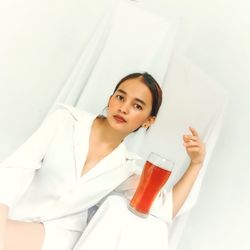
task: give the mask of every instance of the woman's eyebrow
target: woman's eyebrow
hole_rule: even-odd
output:
[[[117,92],[120,92],[126,95],[127,94],[124,90],[120,89],[118,89]]]
[[[142,100],[138,98],[135,98],[135,100],[145,106],[146,106],[146,103]],[[127,92],[121,89],[118,89],[117,92],[124,93],[122,94],[127,95]]]

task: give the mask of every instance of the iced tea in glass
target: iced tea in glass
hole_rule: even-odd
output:
[[[163,186],[167,181],[171,173],[174,163],[171,161],[157,154],[152,152],[147,159],[142,172],[140,179],[139,184],[133,197],[129,204],[129,210],[138,215],[142,217],[147,217],[149,213],[152,204],[155,198]]]

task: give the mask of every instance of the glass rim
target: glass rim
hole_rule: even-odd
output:
[[[158,153],[152,151],[152,153],[151,151],[147,158],[147,162],[148,161],[154,164],[158,167],[163,168],[161,169],[165,169],[165,166],[161,166],[161,164],[159,164],[160,162],[162,163],[166,163],[170,164],[170,168],[168,165],[167,169],[168,168],[167,170],[171,169],[169,170],[172,171],[172,169],[173,169],[175,165],[174,161],[169,159],[164,156],[163,156]],[[158,164],[154,162],[152,162],[150,161],[150,157],[154,157],[155,155],[158,159],[159,160]]]

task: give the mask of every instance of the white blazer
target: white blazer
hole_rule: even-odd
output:
[[[135,189],[134,182],[138,177],[135,174],[135,161],[140,157],[130,152],[128,152],[123,142],[107,156],[97,163],[95,167],[82,176],[80,176],[88,152],[89,144],[89,137],[92,123],[96,116],[73,107],[64,105],[60,105],[54,112],[50,113],[37,131],[13,154],[0,165],[0,203],[7,204],[10,208],[10,217],[14,219],[29,221],[40,221],[44,222],[53,220],[57,222],[66,229],[73,230],[82,231],[85,227],[87,223],[87,210],[91,207],[95,205],[113,191],[125,194]],[[162,191],[152,209],[152,213],[168,222],[171,221],[172,213],[172,201],[171,192],[167,195]]]

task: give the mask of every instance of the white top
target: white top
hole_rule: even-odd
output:
[[[113,191],[121,193],[126,196],[132,195],[138,178],[135,174],[135,162],[139,157],[132,153],[128,152],[123,142],[107,156],[97,163],[95,167],[82,176],[80,176],[87,155],[89,144],[89,137],[92,123],[96,116],[73,107],[64,105],[60,105],[54,112],[50,113],[46,119],[35,133],[13,154],[2,163],[0,165],[0,203],[7,204],[10,208],[10,218],[19,220],[30,221],[54,221],[63,228],[71,230],[81,231],[86,227],[88,210],[91,207],[99,203],[109,194]],[[167,222],[171,222],[172,212],[172,204],[171,191],[167,194],[163,190],[153,205],[151,213],[161,218]]]

